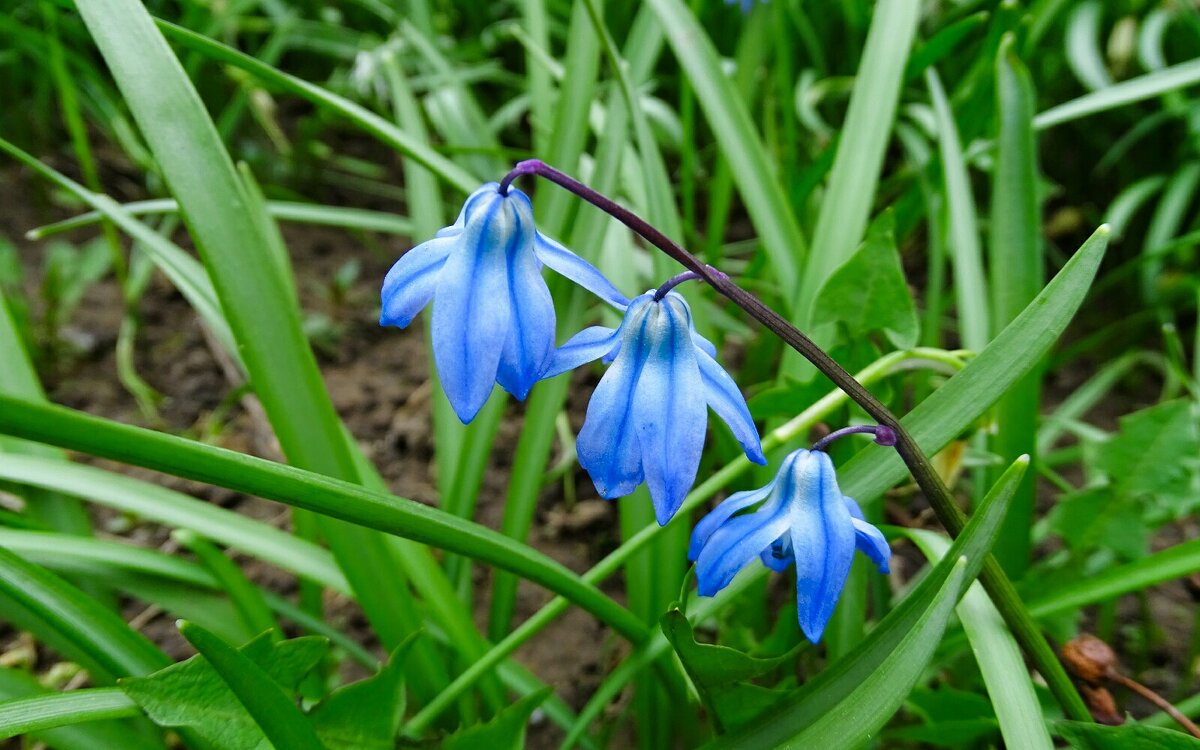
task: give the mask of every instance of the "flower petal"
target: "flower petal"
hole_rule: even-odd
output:
[[[542,378],[553,377],[609,354],[617,345],[617,330],[601,326],[593,326],[582,330],[553,352]]]
[[[589,263],[554,240],[537,232],[534,246],[538,259],[561,275],[573,281],[615,307],[622,310],[628,306],[629,300],[615,288],[609,280],[597,269]]]
[[[621,354],[602,378],[590,399],[584,423],[576,442],[579,464],[589,473],[599,494],[610,499],[630,494],[643,480],[644,476],[634,414],[633,393],[640,376],[649,346],[643,335],[647,322],[644,309],[630,314],[622,328],[629,328],[625,335]]]
[[[381,292],[382,311],[379,324],[406,327],[421,309],[427,305],[434,295],[440,272],[458,241],[453,237],[432,239],[411,249],[399,258],[386,275]]]
[[[806,637],[813,643],[818,642],[833,612],[849,572],[855,548],[852,518],[838,488],[832,465],[827,455],[819,451],[805,451],[798,459],[788,479],[793,485],[787,493],[793,498],[790,537],[797,574],[797,603],[799,624]]]
[[[519,233],[515,231],[515,213],[497,193],[478,219],[473,213],[457,240],[462,245],[447,260],[439,276],[433,311],[432,334],[435,359],[444,390],[459,419],[465,424],[474,418],[491,393],[512,317],[506,260],[509,243],[517,239]]]
[[[790,521],[787,504],[773,499],[756,512],[732,518],[713,533],[698,556],[695,567],[699,594],[705,596],[713,596],[731,582],[738,572],[772,543],[787,531]]]
[[[856,548],[867,556],[871,561],[875,563],[879,572],[885,574],[889,572],[890,566],[891,549],[886,539],[880,530],[868,522],[856,518],[852,520],[855,535],[855,542]]]
[[[853,520],[856,548],[864,554],[875,563],[879,572],[886,574],[890,569],[891,548],[886,539],[879,529],[867,522],[861,508],[856,501],[843,495],[843,501]]]
[[[512,311],[508,334],[500,360],[497,375],[498,384],[519,400],[523,400],[542,375],[554,348],[555,312],[552,298],[531,248],[534,233],[533,216],[527,201],[518,200],[509,202],[518,215],[514,238],[508,247],[507,266],[509,306]]]
[[[750,460],[764,466],[768,462],[763,453],[759,435],[744,399],[736,384],[726,371],[712,358],[702,351],[697,351],[696,356],[703,381],[705,397],[708,404],[729,427]]]
[[[650,302],[648,338],[651,344],[642,373],[635,387],[633,399],[645,478],[652,498],[658,523],[663,526],[673,517],[694,483],[705,439],[707,424],[707,408],[697,395],[701,393],[703,385],[696,359],[696,350],[690,338],[683,301],[667,298],[658,303]]]
[[[765,499],[776,485],[774,479],[765,486],[754,490],[742,491],[732,494],[701,519],[694,528],[689,545],[688,559],[693,561],[697,559],[703,547],[714,532],[736,513]]]
[[[691,334],[694,344],[706,354],[715,360],[717,353],[716,346],[710,341],[694,330],[692,330]]]

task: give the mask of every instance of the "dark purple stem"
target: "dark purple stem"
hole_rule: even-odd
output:
[[[838,439],[854,434],[871,434],[875,436],[875,443],[884,446],[896,446],[897,438],[895,432],[891,428],[884,425],[858,425],[843,428],[830,433],[813,444],[812,451],[824,451],[828,445]]]
[[[639,216],[579,181],[538,160],[527,160],[519,163],[500,183],[499,192],[505,195],[514,178],[524,175],[537,175],[563,187],[614,217],[725,296],[802,355],[883,427],[890,428],[895,439],[895,447],[916,482],[926,495],[939,520],[952,537],[957,537],[965,526],[966,518],[930,461],[894,415],[859,382],[802,332],[780,315],[718,271],[709,267]],[[1011,630],[1045,676],[1065,712],[1077,720],[1088,721],[1090,715],[1054,653],[1022,605],[1014,587],[993,557],[988,555],[980,575],[981,582],[997,604]]]
[[[687,281],[700,279],[703,278],[693,271],[686,271],[670,278],[657,288],[653,297],[653,301],[658,302],[662,300],[671,290],[680,284]],[[714,273],[724,277],[724,274],[711,266],[707,267]]]

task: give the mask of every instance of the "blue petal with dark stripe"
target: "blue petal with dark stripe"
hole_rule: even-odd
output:
[[[509,297],[508,258],[520,236],[516,212],[496,193],[486,200],[476,202],[458,239],[463,243],[447,260],[440,274],[433,305],[432,333],[434,357],[444,390],[459,419],[465,423],[471,421],[486,401],[496,381],[500,361],[508,336],[513,313]]]
[[[406,327],[420,310],[424,308],[434,296],[439,275],[457,240],[451,237],[441,237],[427,241],[407,252],[394,264],[385,277],[381,295],[382,307],[380,324]]]
[[[643,468],[659,524],[664,526],[678,509],[694,482],[706,436],[707,412],[705,403],[695,397],[703,388],[696,355],[697,351],[690,335],[690,318],[683,297],[668,294],[661,302],[649,305],[647,338],[650,344],[643,370],[633,395],[633,408],[637,416],[638,437],[643,457]]]
[[[534,249],[539,260],[554,271],[567,278],[619,309],[625,308],[629,302],[598,269],[556,241],[539,233],[536,238]]]

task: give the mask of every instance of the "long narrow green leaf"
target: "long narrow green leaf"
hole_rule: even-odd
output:
[[[452,551],[512,571],[569,598],[633,641],[645,640],[646,630],[637,618],[557,562],[488,528],[447,514],[423,504],[377,492],[337,479],[208,445],[98,418],[61,407],[37,405],[0,396],[0,432],[141,466],[255,495]]]
[[[1044,284],[1036,140],[1033,124],[1035,98],[1030,75],[1016,55],[1014,37],[1005,36],[996,59],[996,89],[997,147],[994,171],[989,243],[989,293],[992,306],[991,326],[996,335],[1035,299]],[[1005,464],[1020,455],[1031,455],[1036,466],[1036,436],[1040,399],[1040,364],[1013,386],[997,406],[993,450]],[[1033,522],[1035,495],[1035,472],[1031,472],[1020,488],[997,550],[997,558],[1011,578],[1019,579],[1027,568],[1031,548],[1030,531]]]
[[[1030,612],[1036,617],[1047,617],[1113,598],[1124,594],[1142,590],[1172,580],[1183,578],[1200,570],[1200,538],[1178,544],[1133,562],[1109,568],[1095,575],[1075,580],[1066,586],[1030,600]]]
[[[271,677],[249,658],[213,634],[194,624],[185,622],[180,625],[180,631],[185,637],[209,663],[238,699],[275,748],[287,748],[291,750],[326,750],[312,725],[292,700]]]
[[[1034,117],[1034,127],[1040,130],[1085,117],[1200,83],[1200,60],[1191,60],[1107,87],[1053,107]]]
[[[953,115],[936,70],[931,69],[925,74],[938,127],[938,142],[942,163],[945,187],[948,231],[953,261],[954,283],[962,342],[968,348],[981,351],[991,338],[989,329],[987,295],[977,223],[977,214],[969,177]]]
[[[136,730],[133,722],[119,720],[126,717],[139,717],[142,711],[131,704],[123,708],[129,713],[118,716],[113,714],[122,708],[118,695],[120,691],[114,688],[95,688],[62,693],[43,686],[33,674],[16,668],[0,668],[0,735],[0,739],[22,734],[27,742],[40,742],[58,750],[110,750],[119,747],[123,750],[165,750],[166,746],[152,731],[142,733]],[[32,700],[23,704],[17,701],[39,698],[43,701]]]
[[[418,162],[449,184],[466,193],[471,192],[479,186],[479,180],[461,167],[435,151],[418,139],[371,111],[323,88],[302,80],[209,38],[168,22],[156,19],[159,28],[175,42],[218,62],[244,70],[264,82],[307,100],[316,105],[336,112],[385,143]]]
[[[28,400],[45,400],[45,394],[25,348],[25,343],[12,316],[2,285],[0,285],[0,351],[6,354],[0,358],[0,392]],[[77,501],[60,496],[52,492],[32,490],[25,497],[31,514],[54,529],[86,535],[91,534],[91,523],[84,507]],[[6,442],[0,445],[0,451],[7,450],[64,460],[62,452],[44,446],[18,443],[10,445]]]
[[[290,201],[266,201],[266,207],[271,216],[278,220],[306,224],[330,226],[366,231],[372,231],[409,236],[414,233],[414,222],[406,217],[384,212],[365,209]],[[65,220],[32,229],[26,233],[27,239],[36,240],[73,230],[94,225],[105,219],[100,211],[92,211]],[[135,217],[150,215],[174,215],[178,213],[178,203],[173,199],[153,199],[119,204],[128,215]]]
[[[170,664],[169,659],[145,637],[133,630],[115,614],[57,576],[20,558],[6,549],[0,549],[0,605],[7,619],[20,623],[48,643],[98,671],[97,677],[111,679],[124,676],[146,674]]]
[[[180,248],[149,227],[128,215],[118,203],[107,196],[93,193],[80,184],[57,172],[0,137],[0,148],[58,186],[70,192],[89,205],[131,237],[139,241],[155,262],[206,323],[236,361],[238,356],[234,338],[225,319],[211,282],[198,262]]]
[[[57,491],[177,528],[189,529],[204,536],[274,564],[341,593],[350,593],[350,587],[326,550],[255,520],[148,482],[83,465],[35,457],[0,456],[0,477],[6,480]]]
[[[818,293],[832,274],[854,253],[864,236],[898,105],[905,67],[917,29],[921,4],[918,0],[894,0],[876,4],[845,120],[840,131],[836,156],[813,235],[812,246],[815,251],[809,255],[791,303],[798,316],[794,322],[802,328],[809,327]]]
[[[795,289],[801,263],[807,252],[807,244],[744,101],[722,69],[721,61],[711,41],[693,14],[681,0],[649,0],[669,44],[684,70],[726,159],[734,167],[732,174],[770,260],[774,274],[783,290]]]
[[[998,719],[1002,735],[1007,747],[1034,750],[1051,750],[1054,746],[1045,722],[1037,720],[1041,710],[1030,675],[1019,647],[982,585],[977,582],[971,585],[958,605],[957,611],[974,653]],[[922,550],[932,562],[943,559],[951,542],[939,533],[913,529],[905,532]]]
[[[96,688],[59,693],[35,695],[0,702],[0,740],[78,723],[137,716],[142,714],[141,709],[118,688]]]

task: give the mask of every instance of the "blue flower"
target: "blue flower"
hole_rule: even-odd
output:
[[[598,326],[584,329],[556,351],[546,372],[548,378],[598,358],[614,362],[594,391],[576,445],[580,464],[590,475],[600,495],[610,499],[630,494],[643,480],[648,485],[659,525],[665,525],[679,508],[695,480],[707,429],[707,411],[710,406],[728,425],[750,459],[765,465],[759,436],[743,397],[732,379],[715,360],[715,347],[696,332],[685,298],[671,291],[658,301],[653,290],[630,302],[618,330]]]
[[[596,268],[535,229],[529,196],[514,187],[502,195],[496,182],[482,187],[469,196],[454,225],[438,231],[436,237],[406,252],[387,273],[382,290],[381,324],[405,327],[433,299],[432,339],[435,362],[448,399],[463,424],[471,421],[485,403],[495,383],[522,401],[543,374],[554,350],[555,310],[541,270],[543,264],[620,308],[629,302]]]
[[[760,489],[734,493],[704,518],[695,527],[689,549],[689,559],[695,561],[699,594],[711,597],[730,583],[739,570],[757,556],[769,567],[780,572],[793,563],[797,572],[797,598],[799,626],[812,643],[819,641],[844,586],[856,548],[868,556],[883,574],[888,572],[891,550],[879,529],[865,521],[857,503],[840,492],[831,460],[824,451],[799,449],[788,455],[773,482]],[[760,503],[754,511],[740,515],[733,514]]]

